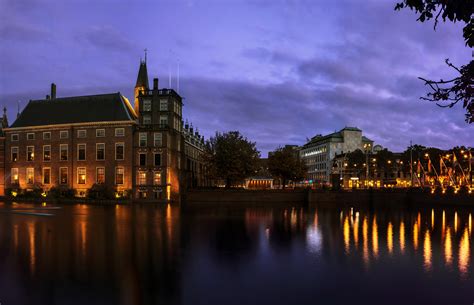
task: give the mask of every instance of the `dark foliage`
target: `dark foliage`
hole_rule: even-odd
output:
[[[280,146],[273,154],[269,156],[268,161],[268,165],[270,173],[275,177],[280,178],[282,182],[283,188],[284,188],[287,181],[291,180],[295,182],[300,180],[304,178],[307,169],[305,165],[298,156],[295,152],[293,148],[287,147],[281,148]]]

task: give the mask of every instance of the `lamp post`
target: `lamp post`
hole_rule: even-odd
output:
[[[366,167],[366,171],[365,184],[366,188],[368,188],[369,170],[369,167],[368,154],[371,149],[371,145],[370,143],[366,143],[365,145],[364,143],[364,147],[366,155],[366,164],[365,162]]]

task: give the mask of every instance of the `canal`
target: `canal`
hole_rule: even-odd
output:
[[[359,209],[347,205],[333,208],[270,207],[208,208],[185,212],[173,206],[109,206],[69,205],[64,206],[0,203],[0,301],[2,305],[19,304],[284,304],[472,304],[474,300],[472,237],[472,211],[468,209],[442,208]]]

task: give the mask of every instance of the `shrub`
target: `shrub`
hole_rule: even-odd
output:
[[[74,198],[75,196],[75,191],[67,186],[54,186],[49,190],[48,195],[49,197],[58,199],[59,198]]]
[[[114,192],[108,188],[105,184],[94,184],[87,192],[87,197],[91,199],[113,199],[114,197]]]

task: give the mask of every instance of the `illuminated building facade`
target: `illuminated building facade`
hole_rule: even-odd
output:
[[[101,185],[114,191],[116,197],[129,196],[135,199],[159,201],[179,200],[181,189],[191,186],[201,185],[204,181],[201,158],[205,139],[198,133],[183,127],[182,112],[182,97],[172,89],[158,89],[158,78],[153,79],[153,88],[149,89],[146,62],[141,60],[135,90],[135,108],[121,93],[56,98],[56,86],[52,83],[51,92],[44,100],[31,100],[12,125],[4,124],[0,141],[5,152],[0,155],[4,157],[5,185],[1,189],[22,190],[40,189],[46,193],[53,187],[75,190],[77,196],[86,196],[88,190],[95,185]]]

